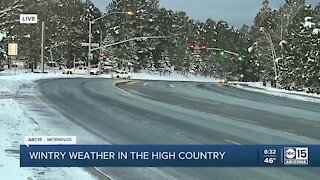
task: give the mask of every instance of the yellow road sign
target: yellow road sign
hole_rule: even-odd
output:
[[[9,43],[8,46],[8,55],[10,56],[14,56],[18,55],[18,44],[16,43]]]

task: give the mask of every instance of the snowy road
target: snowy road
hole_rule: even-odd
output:
[[[84,129],[98,139],[102,139],[101,143],[124,144],[252,144],[277,144],[320,143],[320,104],[305,102],[246,91],[231,87],[214,84],[172,82],[138,81],[116,84],[117,81],[102,79],[61,79],[42,82],[36,87],[42,95],[38,95],[44,102],[58,111],[73,123]],[[248,180],[263,179],[291,179],[318,179],[320,168],[188,168],[101,168],[101,170],[115,179],[244,179]],[[69,130],[78,135],[76,125]]]

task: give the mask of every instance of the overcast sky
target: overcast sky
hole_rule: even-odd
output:
[[[255,16],[262,6],[263,0],[160,0],[160,6],[176,11],[182,11],[186,12],[188,16],[196,20],[204,21],[210,17],[216,21],[221,20],[227,21],[231,25],[238,27],[240,27],[244,24],[251,25],[253,24],[253,20]],[[95,5],[104,12],[106,7],[112,0],[91,0]],[[269,0],[272,9],[278,9],[283,3],[284,5],[285,0]],[[315,4],[319,3],[319,0],[307,0],[307,3],[315,5]]]

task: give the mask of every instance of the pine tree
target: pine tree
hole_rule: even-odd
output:
[[[71,63],[78,53],[77,54],[78,49],[81,45],[82,42],[86,42],[89,40],[86,40],[88,36],[87,34],[88,20],[83,17],[85,10],[83,6],[82,1],[78,0],[59,0],[55,9],[56,19],[53,20],[53,24],[55,25],[54,32],[52,35],[53,39],[52,46],[59,52],[59,56],[62,60],[67,61],[68,66],[73,65]]]
[[[285,46],[285,57],[280,63],[281,71],[280,75],[281,79],[281,84],[285,87],[289,88],[300,89],[304,87],[310,87],[318,84],[319,78],[319,58],[318,56],[320,51],[319,46],[319,36],[312,33],[316,25],[313,21],[312,15],[312,10],[310,6],[306,6],[300,10],[297,15],[293,20],[293,23],[289,27],[289,33],[286,39],[287,42]]]
[[[35,0],[22,0],[23,8],[23,12],[27,14],[37,14],[38,16],[39,23],[35,24],[20,24],[18,23],[14,25],[11,31],[12,35],[17,37],[16,41],[19,46],[19,53],[18,58],[26,61],[29,65],[34,64],[36,68],[38,62],[40,61],[41,35],[41,21],[44,21],[46,23],[46,27],[45,31],[47,39],[45,43],[46,45],[50,43],[50,38],[48,38],[52,32],[53,28],[50,24],[51,24],[51,19],[54,15],[52,10],[54,6],[52,0],[39,1]],[[49,57],[49,50],[47,46],[46,48],[45,57]]]
[[[135,37],[146,36],[155,36],[162,35],[159,26],[159,22],[156,22],[158,16],[159,4],[158,0],[146,0],[142,1],[134,0],[114,0],[107,8],[107,12],[124,12],[131,11],[135,14],[131,18],[124,14],[119,14],[111,15],[108,19],[110,23],[110,28],[114,27],[113,32],[116,41],[120,41],[128,39]],[[153,55],[155,48],[159,43],[158,40],[142,40],[133,42],[119,45],[117,48],[123,52],[127,53],[121,53],[118,58],[124,60],[132,59],[135,60],[134,65],[136,71],[142,68],[146,68],[153,63],[153,58],[149,58],[149,55]]]
[[[10,40],[11,32],[14,27],[15,21],[19,18],[18,14],[22,11],[23,5],[20,0],[14,0],[16,1],[8,0],[2,0],[0,3],[0,67],[2,67],[7,57],[7,44]]]
[[[319,25],[320,21],[320,3],[318,3],[318,4],[314,9],[314,16],[316,23],[317,21]]]
[[[22,0],[13,0],[15,1],[9,0],[2,0],[0,3],[0,20],[1,18],[0,24],[0,28],[1,30],[8,29],[8,25],[10,25],[14,24],[19,16],[18,17],[19,12],[21,12],[23,7]]]
[[[275,59],[273,51],[273,45],[275,44],[271,35],[271,26],[272,22],[271,22],[274,17],[274,15],[271,10],[269,6],[269,1],[265,0],[263,3],[263,7],[257,15],[254,20],[254,24],[252,28],[251,40],[252,48],[251,57],[252,57],[250,61],[251,65],[251,69],[252,74],[250,76],[259,78],[261,80],[270,80],[275,78],[274,72],[275,68],[273,60]]]
[[[191,38],[191,34],[196,33],[194,32],[189,30],[192,25],[192,24],[186,14],[186,13],[182,12],[169,12],[169,14],[171,13],[171,15],[165,18],[164,21],[167,21],[167,19],[173,19],[173,21],[170,28],[170,26],[168,26],[171,30],[171,34],[175,37],[172,39],[173,45],[172,49],[171,47],[167,48],[169,53],[170,55],[171,53],[172,60],[171,65],[175,66],[176,69],[181,70],[186,67],[187,64],[186,59],[188,59],[188,45],[195,41],[194,40],[192,36]]]
[[[209,18],[206,22],[204,26],[205,26],[206,33],[204,35],[204,41],[208,47],[218,47],[217,44],[217,38],[218,34],[217,29],[217,23],[211,18]],[[203,57],[206,63],[205,66],[205,76],[213,76],[214,72],[216,72],[217,53],[215,51],[213,52],[209,52],[205,53]]]

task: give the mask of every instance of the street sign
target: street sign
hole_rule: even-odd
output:
[[[91,47],[100,47],[99,43],[91,43]],[[88,48],[89,44],[90,43],[81,43],[81,46],[87,46]]]
[[[18,55],[18,44],[16,43],[9,43],[8,46],[8,55],[10,56],[14,56]]]
[[[20,14],[20,23],[23,24],[34,24],[38,22],[37,14]]]

